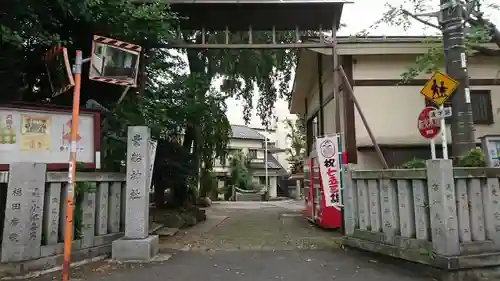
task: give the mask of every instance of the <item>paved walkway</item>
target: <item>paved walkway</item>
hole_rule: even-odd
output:
[[[362,281],[371,280],[400,281],[433,280],[391,264],[386,264],[369,255],[344,249],[338,243],[340,236],[334,232],[321,230],[311,225],[298,215],[302,203],[291,201],[274,202],[252,202],[216,203],[207,210],[209,220],[162,242],[161,252],[173,255],[169,260],[157,264],[127,265],[105,262],[96,263],[73,270],[73,280],[96,281],[100,280],[113,281],[134,281],[138,280],[157,281],[196,281],[200,280],[215,281],[247,281],[286,280],[293,281],[316,280],[337,280]],[[35,279],[40,281],[60,279],[60,273],[41,277]]]

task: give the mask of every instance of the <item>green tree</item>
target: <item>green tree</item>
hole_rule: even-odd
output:
[[[158,2],[154,2],[149,5],[136,6],[125,0],[112,0],[108,1],[94,0],[85,1],[27,0],[20,0],[8,3],[3,1],[0,7],[2,52],[0,54],[0,77],[5,93],[0,98],[4,102],[16,100],[29,101],[40,101],[51,96],[42,56],[48,49],[56,45],[66,46],[72,59],[76,49],[82,50],[85,57],[90,54],[92,35],[96,34],[107,36],[142,45],[146,47],[152,43],[168,41],[172,34],[172,23],[176,21],[168,7]],[[83,74],[82,89],[82,101],[92,98],[106,104],[115,103],[122,91],[121,87],[88,81],[87,76]],[[53,99],[52,103],[70,105],[71,95],[65,94]],[[84,73],[88,70],[85,66]]]
[[[42,58],[43,53],[52,46],[60,44],[67,47],[71,58],[77,48],[82,50],[85,56],[91,53],[92,34],[98,34],[141,45],[147,49],[169,40],[176,20],[167,6],[158,2],[140,6],[133,5],[128,0],[92,1],[44,1],[25,0],[14,2],[0,9],[2,19],[1,26],[2,52],[0,56],[0,80],[6,88],[1,101],[8,102],[17,100],[40,102],[52,97]],[[81,97],[81,101],[96,100],[101,108],[105,108],[102,127],[103,139],[104,168],[110,170],[120,169],[123,164],[125,152],[126,127],[132,125],[149,125],[152,129],[152,136],[159,141],[153,181],[163,188],[166,182],[184,182],[182,178],[193,178],[194,167],[190,151],[185,149],[178,139],[171,137],[183,131],[190,117],[201,115],[206,104],[193,103],[193,92],[197,83],[195,77],[176,74],[183,69],[182,59],[165,50],[149,50],[149,55],[147,71],[149,75],[144,96],[139,98],[131,91],[121,105],[114,105],[123,91],[122,87],[89,81],[85,73],[89,70],[84,66]],[[173,185],[174,193],[179,198],[173,201],[182,202],[187,198],[186,185]],[[71,93],[66,93],[50,100],[51,104],[71,105]]]
[[[215,91],[219,93],[219,98],[223,100],[230,97],[235,97],[244,100],[244,119],[248,123],[254,107],[252,100],[254,93],[259,93],[259,100],[256,110],[264,126],[269,127],[275,102],[280,97],[288,98],[291,73],[295,60],[295,53],[284,50],[221,49],[217,50],[213,49],[205,50],[189,49],[181,53],[187,57],[190,75],[197,77],[198,87],[193,93],[195,102],[205,103],[210,96]],[[225,138],[229,138],[230,132],[226,116],[218,118],[224,122],[211,127],[218,130],[205,130],[200,124],[211,126],[204,118],[202,113],[187,119],[186,136],[183,144],[184,148],[194,147],[194,166],[202,168],[203,173],[207,174],[211,171],[215,156],[224,157],[223,146],[216,147],[208,145],[203,137],[216,137],[226,134]],[[224,42],[225,38],[224,32],[212,32],[204,35],[207,42]],[[203,36],[199,31],[181,34],[186,42],[201,42]],[[270,36],[268,32],[254,32],[252,42],[257,43],[269,42]],[[241,43],[248,42],[248,33],[233,33],[231,37],[231,43]],[[281,32],[277,37],[277,41],[291,41],[290,32]],[[211,89],[212,83],[219,78],[222,82],[219,89]],[[215,154],[213,149],[218,150]]]
[[[286,136],[290,143],[290,148],[287,148],[288,160],[290,164],[292,173],[296,173],[301,172],[303,166],[304,160],[304,155],[306,147],[306,136],[305,131],[304,120],[302,116],[298,116],[298,118],[294,121],[290,119],[287,119],[284,121],[289,131]]]
[[[243,152],[239,151],[231,154],[230,157],[229,166],[230,176],[230,180],[233,185],[242,190],[255,191],[256,186],[253,180],[253,171],[251,167],[251,159],[246,156]]]
[[[67,46],[71,59],[76,49],[82,50],[85,56],[90,53],[92,35],[98,34],[141,45],[148,51],[146,88],[143,97],[137,97],[132,90],[120,105],[115,105],[123,91],[122,87],[90,81],[83,75],[81,101],[95,100],[107,109],[103,123],[105,164],[107,169],[116,169],[121,167],[125,152],[126,125],[147,125],[152,127],[152,135],[159,141],[153,181],[158,204],[163,204],[163,190],[168,186],[174,190],[175,201],[182,205],[187,199],[190,188],[197,185],[199,167],[211,171],[215,157],[223,157],[230,133],[229,124],[225,115],[225,99],[230,96],[245,99],[245,117],[248,122],[253,107],[252,98],[254,91],[261,93],[257,112],[267,126],[277,97],[286,97],[289,93],[288,87],[294,62],[294,52],[280,50],[180,50],[181,55],[187,56],[188,63],[184,64],[182,57],[173,55],[169,51],[155,48],[168,42],[175,34],[173,26],[177,24],[177,18],[170,12],[169,7],[157,1],[144,5],[133,5],[127,0],[58,1],[54,0],[21,0],[0,4],[2,52],[0,56],[0,81],[4,87],[4,94],[0,98],[0,102],[23,101],[48,101],[54,104],[71,105],[71,94],[67,93],[52,99],[44,64],[40,57],[51,47],[58,44]],[[196,31],[182,35],[186,41],[201,41],[201,34]],[[255,32],[253,41],[258,43],[270,38],[269,33]],[[224,40],[221,33],[214,32],[205,36],[209,41]],[[246,36],[238,33],[231,36],[234,42],[247,41]],[[210,89],[214,79],[223,79],[221,89]],[[278,41],[289,41],[289,33],[283,33],[278,36]],[[184,139],[171,138],[185,132]],[[188,74],[180,75],[186,68],[190,69]]]

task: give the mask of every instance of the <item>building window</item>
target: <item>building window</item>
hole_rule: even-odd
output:
[[[488,125],[493,124],[494,120],[493,119],[493,113],[491,97],[491,90],[471,90],[471,102],[473,118],[475,124],[484,124]],[[449,100],[445,102],[444,106],[447,107],[453,106],[450,98]],[[448,125],[453,117],[449,118],[444,119]],[[432,106],[432,104],[427,100],[425,100],[426,106]]]
[[[276,143],[268,140],[267,145],[268,149],[275,148],[276,148]],[[265,140],[262,144],[262,148],[265,148],[266,145]]]
[[[494,120],[493,119],[493,113],[491,97],[491,90],[471,90],[471,101],[473,117],[475,124],[493,124]]]
[[[259,176],[259,184],[261,185],[265,185],[266,183],[266,177],[264,176]]]
[[[250,149],[248,153],[248,157],[252,159],[258,158],[257,157],[257,150],[253,149]]]
[[[231,148],[229,149],[228,150],[228,156],[230,157],[234,155],[236,155],[242,152],[242,150],[240,149]]]

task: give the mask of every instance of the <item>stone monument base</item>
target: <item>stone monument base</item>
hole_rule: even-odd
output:
[[[159,239],[158,235],[151,235],[143,239],[131,239],[123,238],[116,240],[112,242],[112,259],[117,261],[130,262],[147,262],[151,261],[155,258],[158,253],[159,249]]]

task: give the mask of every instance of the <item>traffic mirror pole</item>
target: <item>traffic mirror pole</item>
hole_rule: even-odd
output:
[[[74,195],[76,187],[77,141],[78,143],[78,129],[80,113],[80,96],[81,84],[82,64],[92,62],[92,57],[83,59],[81,50],[77,50],[75,60],[72,71],[74,78],[70,86],[74,86],[73,93],[72,122],[71,120],[71,137],[70,152],[68,174],[68,185],[66,203],[66,209],[64,231],[63,265],[62,270],[62,281],[69,281],[70,276],[71,256],[71,252],[73,236],[73,217]],[[112,48],[139,57],[139,54],[142,50],[141,46],[132,44],[109,38],[94,35],[92,49],[96,43],[105,44],[108,48]],[[119,101],[120,102],[126,94],[130,87],[136,87],[137,75],[133,73],[132,77],[128,77],[124,80],[114,78],[110,79],[104,77],[92,76],[91,78],[89,72],[89,79],[112,84],[126,85],[127,87]],[[65,55],[65,64],[70,65],[66,55]],[[69,73],[69,67],[67,67],[68,76],[71,78],[71,73]],[[142,85],[144,85],[144,78],[142,81]],[[67,87],[65,91],[70,89]],[[134,73],[137,73],[137,68]]]
[[[62,270],[62,281],[69,281],[71,261],[71,252],[73,237],[73,217],[74,195],[76,187],[76,176],[77,154],[78,129],[80,113],[80,100],[81,82],[82,64],[90,62],[90,58],[82,59],[82,51],[77,50],[75,60],[73,67],[74,83],[72,112],[71,133],[70,156],[68,174],[68,185],[66,205],[66,214],[64,229],[63,267]]]
[[[71,252],[73,229],[73,197],[76,185],[76,167],[77,141],[79,117],[80,103],[81,74],[82,70],[82,52],[77,49],[76,54],[75,62],[73,70],[74,74],[74,80],[75,84],[73,94],[73,101],[72,112],[70,158],[68,174],[68,182],[69,184],[67,192],[66,211],[66,217],[64,229],[64,256],[62,274],[62,281],[69,281],[70,266],[71,260]]]

